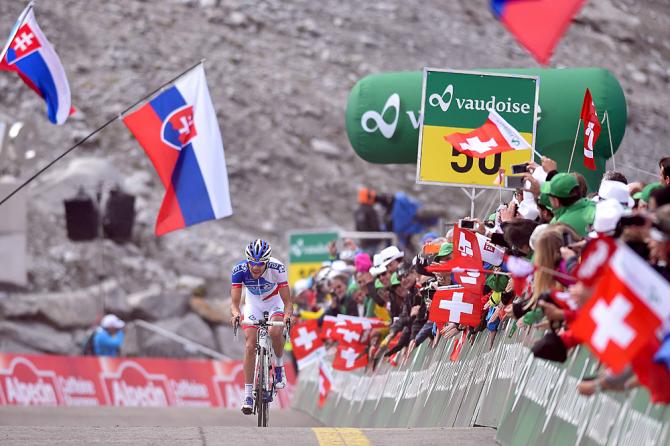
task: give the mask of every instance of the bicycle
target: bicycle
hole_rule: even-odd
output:
[[[258,427],[267,427],[269,416],[269,403],[272,402],[276,393],[273,369],[274,350],[268,330],[269,327],[277,326],[286,328],[284,336],[288,339],[289,336],[290,324],[288,326],[282,321],[268,321],[268,312],[264,312],[262,321],[253,321],[245,320],[240,323],[237,319],[234,330],[234,335],[237,339],[237,330],[240,325],[258,327],[256,343],[256,354],[253,390],[252,394],[254,402],[253,413],[258,415]]]

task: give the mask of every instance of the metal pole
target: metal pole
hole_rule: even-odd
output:
[[[196,351],[200,352],[215,359],[222,360],[233,360],[229,357],[202,345],[155,325],[140,319],[133,321],[139,326],[166,338],[170,339]]]

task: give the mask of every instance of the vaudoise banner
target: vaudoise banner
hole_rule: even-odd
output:
[[[238,408],[242,400],[244,383],[242,361],[180,360],[163,359],[88,357],[10,354],[0,354],[0,405],[85,406],[168,407],[215,407]],[[276,403],[283,408],[289,408],[295,382],[295,372],[288,363],[286,370],[288,382],[287,388],[277,393]]]

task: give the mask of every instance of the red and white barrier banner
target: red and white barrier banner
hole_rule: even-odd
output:
[[[242,361],[180,360],[167,359],[88,357],[10,354],[0,353],[0,405],[89,406],[164,407],[168,406],[191,407],[215,407],[238,408],[242,400],[244,389],[243,366]],[[292,365],[286,363],[288,386],[277,393],[276,403],[282,408],[288,408],[295,383],[295,375]]]

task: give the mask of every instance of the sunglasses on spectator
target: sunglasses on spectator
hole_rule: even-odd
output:
[[[261,267],[265,266],[267,262],[259,262],[249,261],[248,259],[247,263],[251,266],[257,267]]]

